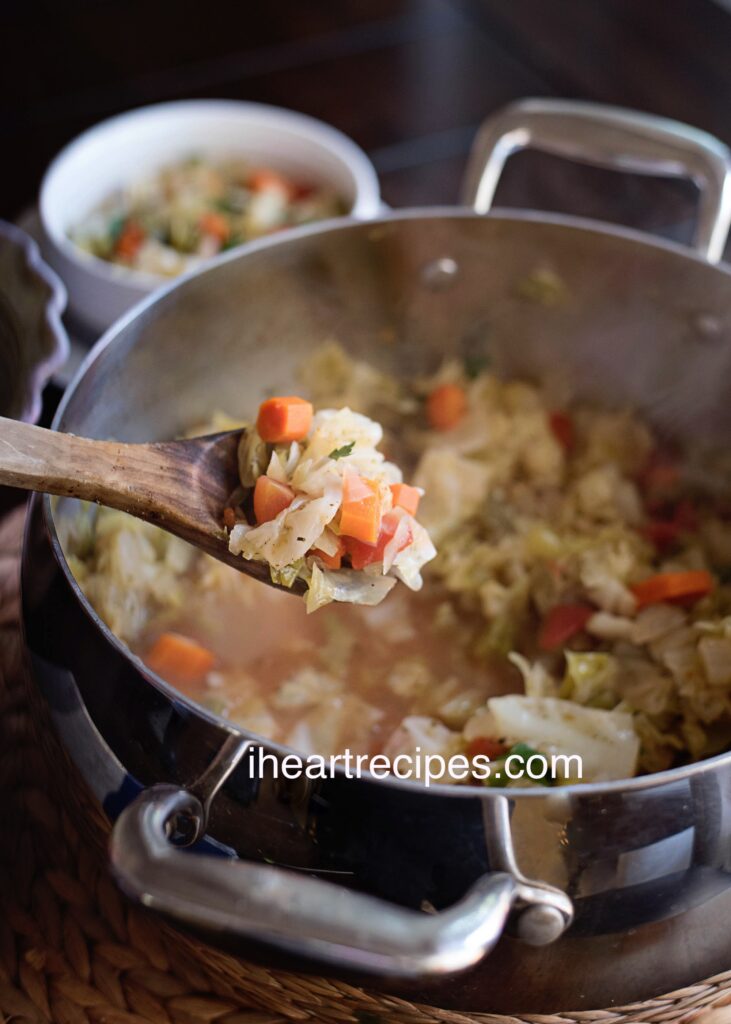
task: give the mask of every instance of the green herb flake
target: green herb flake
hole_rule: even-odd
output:
[[[245,240],[240,234],[232,233],[223,245],[222,247],[222,251],[227,251],[237,247],[243,244]]]
[[[108,232],[110,239],[113,244],[116,244],[125,226],[127,217],[123,214],[116,215],[118,216],[113,217],[108,226]]]
[[[334,460],[338,460],[342,458],[350,455],[353,451],[355,445],[355,441],[352,441],[347,444],[330,452],[328,457]]]
[[[483,372],[489,367],[489,360],[486,356],[474,355],[466,355],[463,360],[463,364],[465,376],[470,380],[476,379]]]

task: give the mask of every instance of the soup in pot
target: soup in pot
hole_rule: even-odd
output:
[[[731,745],[731,471],[726,453],[681,450],[662,441],[634,411],[591,408],[524,381],[499,379],[487,366],[449,362],[428,380],[404,381],[389,377],[328,343],[302,369],[302,389],[316,409],[349,409],[383,423],[385,456],[407,469],[408,486],[423,492],[417,515],[436,547],[436,557],[423,566],[423,588],[395,586],[376,607],[331,602],[310,615],[304,602],[247,578],[153,527],[114,511],[85,512],[66,526],[65,550],[83,592],[109,627],[159,674],[196,701],[261,736],[308,754],[410,755],[417,751],[463,756],[469,767],[485,757],[495,764],[563,754],[581,758],[542,776],[468,772],[459,780],[446,768],[440,781],[492,785],[545,785],[628,777],[711,756]],[[329,568],[311,547],[296,569],[325,576]],[[243,423],[218,413],[198,433]],[[254,529],[242,504],[228,525]]]

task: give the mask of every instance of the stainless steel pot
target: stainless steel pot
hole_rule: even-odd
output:
[[[86,603],[68,570],[54,524],[69,508],[36,500],[24,554],[25,622],[35,673],[68,748],[115,823],[111,847],[112,866],[124,890],[173,919],[247,952],[339,971],[450,1006],[505,1012],[549,1012],[568,1006],[589,1008],[648,997],[728,967],[726,933],[731,906],[731,755],[628,782],[528,791],[443,787],[429,790],[395,779],[276,782],[251,770],[249,750],[261,742],[178,694],[150,672],[115,639]],[[603,404],[636,403],[661,430],[728,440],[731,423],[731,273],[718,262],[731,218],[731,156],[718,141],[680,125],[609,108],[531,100],[509,108],[484,126],[471,162],[464,209],[407,210],[367,223],[344,221],[300,230],[232,256],[141,305],[102,339],[64,399],[56,428],[131,441],[172,436],[214,408],[251,409],[265,387],[290,388],[295,367],[328,336],[335,336],[354,354],[403,375],[432,368],[446,355],[487,351],[500,372],[537,377],[561,373],[580,396]],[[624,230],[562,216],[488,213],[501,168],[510,151],[529,145],[589,162],[656,174],[691,176],[701,188],[695,252]],[[548,268],[561,283],[561,301],[546,304],[526,283]],[[176,849],[173,832],[196,849]]]

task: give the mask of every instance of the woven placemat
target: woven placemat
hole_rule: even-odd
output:
[[[371,992],[339,981],[272,970],[224,954],[177,932],[125,901],[107,873],[104,855],[105,823],[91,821],[95,812],[79,807],[80,781],[63,791],[57,780],[69,781],[59,766],[64,757],[50,733],[39,731],[38,713],[31,714],[23,673],[18,618],[18,554],[24,511],[18,510],[0,522],[0,1022],[79,1024],[278,1024],[293,1021],[332,1022],[336,1024],[521,1024],[522,1020],[538,1024],[654,1022],[731,1024],[731,972],[647,1002],[612,1010],[512,1017],[442,1010]]]

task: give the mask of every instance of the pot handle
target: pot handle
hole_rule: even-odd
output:
[[[482,214],[489,213],[506,160],[513,153],[530,148],[588,164],[644,174],[692,179],[699,189],[699,207],[693,242],[693,247],[711,263],[717,263],[721,258],[731,224],[731,150],[712,135],[679,122],[657,116],[599,104],[551,99],[527,99],[509,105],[486,120],[478,132],[470,157],[463,187],[463,202]]]
[[[503,831],[508,828],[504,869],[485,874],[455,905],[432,915],[408,909],[288,869],[176,848],[171,839],[181,821],[187,825],[188,846],[204,833],[208,806],[222,784],[219,776],[214,787],[205,782],[186,789],[160,784],[144,791],[119,817],[113,829],[110,850],[112,869],[123,891],[146,906],[186,925],[268,945],[284,953],[341,969],[401,978],[435,977],[472,966],[491,950],[499,938],[513,909],[519,912],[517,935],[529,944],[542,945],[557,939],[571,922],[571,903],[565,894],[541,883],[531,883],[513,870],[507,799],[498,796],[490,803],[493,809],[491,857]],[[239,761],[228,753],[229,764]]]

